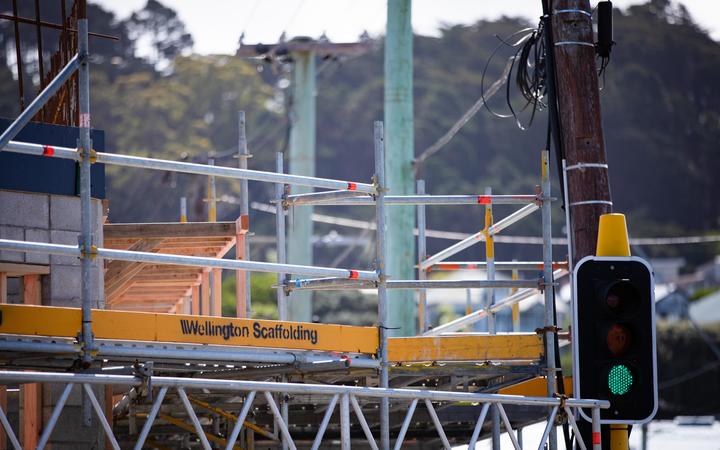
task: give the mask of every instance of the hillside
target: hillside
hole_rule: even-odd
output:
[[[716,232],[720,226],[720,204],[712,197],[720,188],[718,145],[720,138],[720,45],[697,27],[682,8],[672,7],[664,0],[644,4],[615,15],[615,48],[601,94],[612,190],[617,211],[627,212],[633,235],[674,235]],[[253,168],[272,169],[273,153],[286,147],[287,122],[284,111],[287,98],[288,67],[227,56],[191,56],[192,41],[173,11],[151,2],[155,9],[145,12],[171,19],[167,36],[175,36],[175,41],[157,42],[153,59],[136,56],[136,41],[156,31],[136,16],[121,23],[95,5],[90,12],[91,29],[121,36],[117,43],[93,40],[97,64],[92,67],[92,106],[94,125],[107,131],[108,148],[127,153],[205,162],[209,151],[218,153],[218,164],[236,165],[231,157],[237,140],[236,110],[247,110]],[[531,24],[506,17],[494,22],[480,22],[470,26],[446,26],[439,37],[415,36],[415,116],[416,154],[434,142],[479,97],[484,65],[502,37]],[[370,177],[372,164],[372,121],[382,118],[383,51],[381,38],[369,53],[348,61],[321,60],[318,81],[318,175],[363,181]],[[474,193],[492,185],[496,193],[531,193],[538,178],[538,151],[543,147],[546,116],[541,112],[530,129],[522,132],[512,120],[495,118],[483,109],[440,153],[428,160],[422,172],[431,193]],[[203,220],[205,182],[201,177],[162,175],[110,168],[109,172],[110,217],[113,222],[177,220],[179,196],[189,196],[191,220]],[[481,221],[480,213],[446,208],[429,211],[429,227],[455,231],[473,231]],[[11,74],[4,56],[0,63],[0,115],[13,116],[16,112]],[[485,84],[486,88],[499,75],[506,55],[492,59]],[[499,258],[532,257],[536,250],[501,248]],[[266,201],[272,187],[251,183],[252,200]],[[689,258],[701,261],[716,250],[707,246],[688,250]],[[236,216],[236,205],[220,204],[220,218],[232,221]],[[237,194],[237,183],[221,181],[217,192],[230,195]],[[511,229],[516,234],[534,233],[538,225],[531,222]],[[258,212],[252,220],[256,225],[271,224],[271,218]],[[5,22],[0,28],[4,42],[10,42],[12,30]],[[555,209],[556,236],[562,224],[563,213]],[[682,249],[664,248],[650,254],[676,254]],[[369,211],[340,211],[344,215],[367,215]],[[491,103],[502,111],[503,99],[497,98]],[[444,243],[430,242],[430,250]]]

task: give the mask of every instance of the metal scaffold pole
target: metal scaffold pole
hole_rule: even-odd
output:
[[[82,324],[83,364],[88,367],[92,362],[94,349],[91,316],[93,297],[92,266],[95,255],[92,228],[91,179],[92,142],[90,136],[89,72],[88,21],[86,17],[78,19],[78,51],[80,63],[79,72],[79,110],[80,116],[78,150],[80,161],[80,179],[81,233],[80,237],[82,282],[81,287]]]
[[[240,211],[239,224],[235,224],[238,230],[238,225],[241,232],[237,234],[236,241],[236,260],[250,259],[250,247],[247,233],[249,232],[249,202],[248,179],[240,179]],[[236,313],[237,317],[244,317],[248,318],[252,317],[251,294],[251,273],[248,271],[236,271]],[[246,132],[246,120],[245,111],[239,111],[238,116],[239,139],[238,140],[238,158],[239,168],[243,170],[247,170],[248,164],[248,160],[251,156],[248,150]]]
[[[276,234],[277,256],[277,262],[280,264],[286,264],[286,244],[285,215],[283,205],[283,200],[285,193],[285,186],[281,183],[277,183],[275,187],[276,213]],[[286,275],[285,273],[277,273],[277,280],[278,284],[277,291],[277,304],[279,320],[287,320],[287,300],[283,284],[284,284]],[[276,152],[276,172],[283,173],[284,156],[282,152]]]
[[[545,317],[545,337],[547,372],[547,392],[549,397],[553,397],[556,392],[556,370],[555,361],[556,357],[555,348],[556,332],[554,315],[554,283],[552,265],[552,239],[551,206],[551,183],[549,169],[549,151],[545,150],[541,154],[541,179],[542,205],[541,209],[543,244],[543,266]],[[550,450],[555,450],[557,445],[556,427],[551,427],[549,442]]]
[[[417,240],[418,274],[418,279],[423,282],[427,277],[427,270],[421,267],[420,265],[427,255],[426,228],[426,208],[424,204],[417,204],[417,220],[418,236]],[[418,289],[418,323],[420,335],[429,329],[430,321],[429,313],[427,307],[427,293],[426,289]],[[417,180],[417,193],[419,197],[425,194],[425,180]]]
[[[380,387],[389,388],[388,346],[388,293],[386,285],[386,263],[387,249],[386,245],[387,231],[385,196],[386,191],[384,131],[382,122],[375,122],[374,127],[375,170],[377,234],[376,239],[376,270],[378,274],[378,325],[380,341],[379,346],[380,372]],[[380,422],[381,448],[385,450],[390,449],[389,398],[383,398],[380,402]]]

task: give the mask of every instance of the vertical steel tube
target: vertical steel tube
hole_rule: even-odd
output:
[[[246,259],[250,259],[250,243],[247,234],[249,227],[249,188],[247,179],[240,179],[240,219],[241,227],[246,230],[239,238],[239,240],[236,244],[236,251],[242,247],[242,256]],[[237,284],[236,292],[238,317],[252,318],[251,295],[251,272],[247,271],[237,271]],[[244,110],[238,113],[239,136],[238,145],[238,152],[239,168],[246,170],[248,166],[248,160],[250,156],[248,149],[246,133],[246,119]],[[244,286],[244,292],[242,289],[241,282]]]
[[[340,409],[341,437],[341,450],[350,450],[351,446],[350,426],[349,403],[349,394],[342,394],[341,398]]]
[[[284,184],[278,182],[275,187],[276,213],[276,229],[277,251],[277,262],[281,264],[285,264],[287,259],[286,252],[286,247],[285,214],[283,206]],[[277,279],[278,284],[277,291],[277,304],[279,320],[287,320],[287,301],[284,289],[285,274],[278,272]],[[283,173],[284,169],[283,167],[284,157],[282,152],[276,152],[276,169],[277,173]]]
[[[217,208],[216,185],[216,178],[213,176],[209,176],[207,180],[207,190],[208,196],[207,200],[208,204],[208,222],[217,222]],[[215,159],[212,157],[208,157],[208,166],[215,166]]]
[[[491,281],[495,280],[494,253],[494,240],[492,236],[489,232],[494,223],[493,216],[492,203],[485,205],[485,226],[484,230],[485,236],[486,264],[486,280]],[[498,404],[493,404],[490,409],[491,422],[492,426],[491,444],[493,450],[500,450],[500,417]],[[487,315],[488,329],[489,334],[496,334],[496,315],[492,309],[495,302],[495,291],[492,287],[485,291],[485,308],[488,313]],[[484,192],[486,196],[492,195],[492,191],[491,187],[486,187]]]
[[[389,388],[388,361],[388,317],[387,290],[385,266],[387,253],[386,242],[387,237],[386,208],[385,198],[386,192],[384,131],[382,122],[376,121],[374,125],[375,178],[376,188],[376,215],[377,225],[376,248],[376,269],[378,273],[378,325],[379,333],[380,387]],[[390,444],[389,399],[383,396],[380,400],[380,441],[382,450],[389,450]]]
[[[596,407],[592,409],[592,442],[593,450],[602,450],[601,426],[600,421],[600,408]]]
[[[424,204],[417,204],[417,222],[418,234],[417,243],[418,263],[420,264],[427,257],[426,236],[426,208]],[[427,309],[427,293],[426,289],[418,289],[418,322],[420,334],[426,332],[429,328],[430,320],[429,313]],[[417,180],[417,195],[425,195],[425,180]],[[424,280],[427,278],[427,270],[418,265],[418,280]]]
[[[78,148],[82,158],[80,162],[80,184],[81,226],[80,245],[82,249],[81,271],[82,269],[81,283],[83,363],[88,366],[92,363],[93,358],[92,353],[94,349],[91,318],[92,298],[92,263],[91,250],[93,245],[92,226],[91,181],[91,163],[90,158],[92,147],[90,136],[89,76],[88,23],[87,18],[80,18],[78,22],[78,52],[80,61],[79,76],[79,101],[80,120]]]
[[[494,240],[489,231],[493,225],[493,215],[492,204],[485,205],[485,238],[486,260],[486,277],[489,282],[495,280],[494,253]],[[489,311],[488,318],[488,331],[491,335],[496,333],[496,328],[495,313],[490,309],[495,302],[495,290],[492,288],[488,288],[485,293],[486,295],[486,307]],[[491,187],[485,187],[485,195],[491,195],[492,191]]]
[[[552,263],[552,234],[551,211],[551,183],[549,169],[549,151],[543,150],[541,158],[541,173],[542,205],[541,210],[543,246],[543,260],[544,266],[543,270],[545,311],[545,336],[547,372],[547,391],[548,397],[553,397],[556,392],[555,342],[556,336],[554,328],[554,285]],[[556,428],[552,427],[549,439],[550,450],[555,450],[557,446]]]
[[[566,228],[566,233],[568,252],[567,260],[568,262],[568,270],[572,278],[573,270],[573,245],[572,238],[573,236],[571,223],[568,188],[566,188],[563,193],[564,196]],[[566,160],[562,159],[562,168],[563,186],[567,187],[567,177]]]

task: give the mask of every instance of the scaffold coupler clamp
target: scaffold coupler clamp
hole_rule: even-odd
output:
[[[566,403],[569,397],[565,394],[555,393],[554,392],[553,397],[560,399],[560,403],[558,406],[558,411],[555,417],[555,424],[560,425],[567,423],[568,419],[566,409]]]
[[[148,402],[152,402],[153,398],[152,379],[154,364],[152,361],[148,361],[141,365],[136,361],[134,365],[134,376],[140,379],[141,385],[136,388],[138,394],[145,396]]]
[[[78,361],[83,361],[86,355],[90,356],[90,360],[94,360],[98,353],[99,349],[94,345],[95,339],[94,333],[91,333],[91,341],[90,345],[84,341],[82,332],[77,332],[76,339],[79,345]],[[86,364],[81,363],[81,366],[86,366]]]
[[[92,140],[90,140],[89,145],[90,149],[85,149],[82,145],[80,140],[78,138],[77,143],[77,153],[79,162],[83,161],[85,157],[88,157],[90,164],[93,164],[97,162],[97,153],[92,147]]]
[[[285,296],[289,296],[292,292],[293,291],[293,287],[291,281],[291,275],[289,274],[285,274],[284,279],[282,284],[284,293]],[[301,286],[296,283],[295,287],[299,287]]]
[[[538,279],[538,290],[542,293],[544,293],[546,287],[551,286],[549,287],[553,288],[558,285],[558,283],[553,281],[554,282],[547,283],[544,277],[544,275],[541,275]]]
[[[288,197],[291,193],[291,186],[288,184],[284,184],[283,188],[283,192],[281,200],[281,205],[283,210],[288,211],[291,205],[289,201],[288,202]]]

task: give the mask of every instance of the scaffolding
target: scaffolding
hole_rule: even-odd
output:
[[[548,423],[538,449],[549,439],[550,449],[555,449],[554,425],[560,416],[575,429],[579,447],[586,448],[575,423],[576,408],[590,408],[593,421],[593,448],[599,450],[599,409],[610,406],[607,401],[574,399],[557,394],[555,358],[557,331],[554,321],[553,291],[557,277],[567,272],[565,264],[552,261],[550,178],[548,151],[541,152],[541,184],[533,195],[428,195],[420,182],[417,195],[391,196],[386,189],[384,135],[382,122],[374,123],[374,175],[369,183],[284,174],[282,153],[277,155],[276,173],[247,169],[248,152],[244,136],[244,114],[240,114],[240,168],[232,168],[93,151],[90,137],[88,31],[87,18],[81,16],[78,22],[78,53],[0,137],[0,150],[79,162],[80,169],[81,231],[78,246],[0,239],[1,250],[79,257],[82,266],[81,331],[77,338],[38,331],[6,332],[0,339],[0,352],[33,354],[44,363],[16,362],[17,371],[0,370],[0,383],[57,383],[65,385],[37,448],[43,448],[74,385],[81,386],[84,397],[97,415],[113,448],[122,448],[93,391],[92,385],[123,385],[151,404],[147,413],[129,418],[133,430],[135,417],[146,418],[133,448],[141,449],[158,417],[167,423],[177,420],[162,413],[161,406],[166,395],[176,394],[189,421],[175,426],[196,433],[203,448],[210,449],[210,441],[234,449],[254,402],[264,400],[273,433],[261,431],[285,448],[297,448],[293,434],[307,435],[307,430],[291,426],[288,415],[292,397],[306,399],[297,403],[313,405],[321,422],[309,448],[319,448],[338,402],[341,407],[336,432],[342,449],[350,448],[352,440],[363,435],[370,448],[391,449],[391,419],[406,411],[393,448],[400,449],[421,401],[426,407],[425,422],[433,424],[443,447],[449,449],[452,442],[460,442],[465,430],[457,428],[449,438],[436,407],[441,404],[480,405],[479,414],[473,406],[470,411],[475,425],[468,441],[471,449],[480,437],[487,414],[493,415],[493,436],[499,436],[501,421],[515,448],[522,448],[503,405],[541,408]],[[240,273],[256,271],[278,274],[277,298],[280,321],[286,320],[288,293],[294,290],[371,288],[378,292],[377,346],[372,350],[342,350],[344,356],[327,350],[240,347],[173,342],[149,342],[131,337],[99,337],[95,322],[102,314],[91,309],[91,262],[96,258],[135,262],[228,269]],[[246,239],[235,244],[243,247],[236,260],[112,249],[99,246],[91,226],[90,167],[96,163],[241,180],[242,186],[241,220],[247,229],[247,180],[275,183],[277,263],[250,261]],[[375,207],[376,233],[376,257],[373,269],[365,270],[287,264],[285,260],[285,210],[310,204],[323,205],[367,205]],[[518,363],[499,368],[484,364],[500,356],[464,357],[445,363],[423,368],[421,357],[397,349],[407,344],[411,348],[442,345],[434,337],[452,340],[475,337],[453,333],[487,316],[491,337],[496,334],[493,315],[540,291],[544,294],[544,326],[537,337],[545,348],[530,369]],[[79,75],[80,119],[78,149],[14,141],[14,136],[76,71]],[[418,280],[393,280],[385,269],[387,208],[395,205],[416,205],[418,221]],[[480,205],[486,208],[485,228],[434,255],[426,256],[426,205]],[[493,236],[538,210],[542,218],[543,261],[539,263],[495,263]],[[453,391],[455,375],[484,370],[494,374],[521,373],[523,380],[543,374],[547,385],[545,398]],[[490,293],[484,307],[452,322],[430,330],[425,295],[427,288],[487,289]],[[387,289],[410,289],[418,292],[421,335],[408,342],[388,338]],[[207,397],[216,392],[232,392],[242,396],[242,410],[233,418],[229,433],[208,432],[191,405],[210,404],[191,399],[185,390],[194,390]],[[443,390],[439,380],[428,388],[394,389],[390,382],[390,368],[416,381],[427,379],[439,371],[450,375],[450,390]],[[428,271],[450,269],[450,264],[487,269],[487,280],[428,280]],[[294,371],[303,375],[348,373],[355,385],[340,376],[341,385],[329,383],[292,383],[285,380]],[[446,259],[482,241],[486,244],[486,262],[445,263]],[[518,280],[496,280],[493,272],[509,268],[539,270],[537,278]],[[246,277],[238,288],[238,317],[249,317],[252,309]],[[148,362],[130,368],[132,373],[119,375],[102,372],[103,364],[134,361],[143,359]],[[64,358],[79,359],[78,373],[60,373],[52,362]],[[523,205],[502,220],[493,221],[492,205]],[[21,448],[5,412],[0,407],[0,421],[14,448]],[[289,185],[307,186],[325,191],[289,196]],[[511,288],[518,291],[497,302],[493,300],[496,288]],[[195,378],[163,376],[157,372],[192,371]],[[266,378],[273,375],[283,382],[236,380],[233,376]],[[352,406],[361,428],[352,431],[349,411]],[[27,311],[18,306],[18,314],[37,314],[39,310]],[[373,427],[379,430],[379,445],[372,433]],[[512,354],[510,360],[532,359]],[[245,322],[229,323],[222,326],[238,327]],[[252,434],[242,436],[247,447]],[[372,412],[372,422],[365,419]]]

